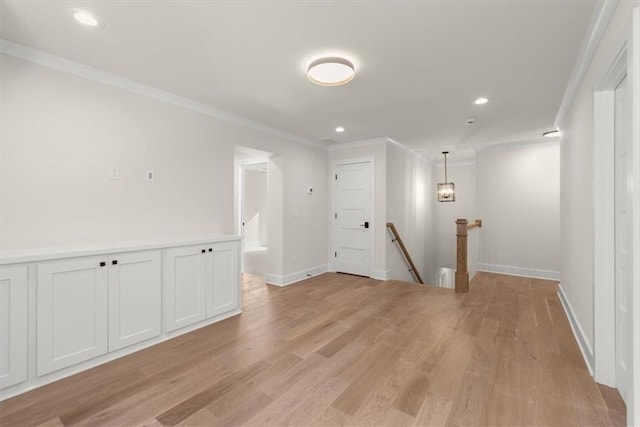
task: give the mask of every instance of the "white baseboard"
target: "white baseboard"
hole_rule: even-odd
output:
[[[381,280],[386,281],[390,280],[390,270],[374,270],[371,278],[378,280]]]
[[[298,282],[313,276],[324,273],[328,271],[328,264],[324,264],[319,266],[314,267],[286,275],[276,275],[266,274],[266,280],[267,284],[284,287]]]
[[[592,378],[594,374],[594,360],[593,351],[586,338],[582,328],[575,315],[574,314],[572,307],[560,283],[558,286],[558,292],[559,298],[570,324],[572,330]]]
[[[552,271],[518,267],[507,266],[482,263],[478,263],[478,271],[480,271],[517,276],[527,277],[551,280],[560,280],[560,273],[557,271]]]

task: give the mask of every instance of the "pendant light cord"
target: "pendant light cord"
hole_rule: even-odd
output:
[[[447,172],[447,156],[448,152],[443,152],[445,163],[445,183],[448,183]]]

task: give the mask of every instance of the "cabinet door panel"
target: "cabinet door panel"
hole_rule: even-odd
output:
[[[28,271],[26,266],[2,266],[0,270],[0,390],[27,380],[27,362],[28,298]]]
[[[112,257],[109,261],[109,352],[158,336],[161,332],[161,257],[159,251],[149,251],[124,254]]]
[[[213,251],[210,253],[209,266],[209,282],[207,300],[207,317],[213,317],[237,309],[239,304],[238,259],[238,246],[236,242],[227,242],[225,243],[219,243],[212,246]]]
[[[37,375],[43,375],[106,353],[107,349],[107,267],[99,267],[99,263],[107,260],[98,258],[79,258],[66,261],[53,262],[38,265],[37,293]]]
[[[165,323],[167,331],[172,331],[198,322],[205,319],[206,270],[205,255],[201,252],[203,248],[198,246],[173,248],[166,251],[165,284]]]

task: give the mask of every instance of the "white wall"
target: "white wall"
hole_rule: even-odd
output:
[[[465,218],[471,222],[480,218],[483,222],[482,228],[469,230],[468,247],[468,266],[470,279],[478,269],[503,273],[557,278],[560,267],[559,232],[559,150],[557,144],[540,143],[528,145],[495,147],[477,153],[475,162],[448,163],[448,179],[456,184],[456,201],[452,203],[436,203],[437,268],[456,269],[456,219]],[[439,163],[436,168],[436,181],[444,182],[444,163]]]
[[[240,145],[276,153],[280,158],[284,195],[281,201],[285,214],[295,205],[302,213],[294,222],[284,219],[280,237],[277,230],[274,239],[282,242],[280,247],[269,248],[283,254],[268,273],[283,274],[327,264],[327,151],[297,143],[227,121],[2,54],[1,62],[0,133],[0,218],[1,246],[3,250],[196,235],[206,233],[233,234],[234,212],[233,193],[234,146]],[[108,181],[107,174],[108,165],[120,166],[120,180]],[[144,170],[155,168],[156,183],[145,183]],[[303,190],[306,185],[314,185],[314,197],[307,197]],[[292,254],[297,256],[294,266]]]
[[[562,243],[561,285],[568,304],[582,349],[589,361],[599,355],[594,352],[594,265],[600,261],[594,258],[594,162],[598,159],[594,159],[594,91],[623,47],[631,33],[632,14],[634,9],[640,6],[640,1],[620,2],[595,53],[573,102],[559,126],[562,132],[561,141],[561,209]],[[640,405],[636,404],[634,408],[629,408],[628,417],[629,425],[639,424],[640,416]],[[639,366],[635,365],[631,370],[635,369],[636,395],[640,394]],[[634,116],[637,126],[638,115]],[[599,332],[604,327],[600,323]],[[636,352],[636,360],[640,360]]]
[[[435,185],[432,172],[433,166],[428,159],[394,143],[387,143],[386,221],[394,223],[417,269],[426,284],[435,284],[435,261],[434,256],[436,243],[434,234],[435,220],[433,209],[435,193]],[[387,256],[387,268],[391,279],[411,282],[415,281],[398,245],[392,242],[391,234],[387,232],[385,241]]]
[[[320,267],[326,268],[328,259],[328,242],[329,192],[327,183],[328,155],[326,151],[314,150],[299,144],[290,144],[284,158],[284,202],[283,206],[284,252],[284,267],[286,272],[299,272],[309,268]],[[313,195],[308,195],[306,189],[309,185],[314,188]],[[298,217],[293,214],[294,208],[299,212]]]
[[[483,270],[538,277],[558,278],[560,267],[559,190],[559,148],[557,143],[538,143],[481,151],[476,154],[477,189],[477,216],[483,221],[480,238],[480,252],[479,269]]]
[[[593,90],[617,54],[629,32],[632,8],[638,7],[638,2],[621,2],[618,7],[599,46],[573,103],[560,126],[562,131],[561,144],[561,177],[562,189],[561,216],[562,230],[562,266],[561,283],[565,292],[589,343],[593,345],[593,202],[594,161],[593,108]]]

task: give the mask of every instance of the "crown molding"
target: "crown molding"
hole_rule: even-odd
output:
[[[428,162],[433,163],[434,159],[427,152],[423,150],[417,150],[412,148],[393,139],[386,136],[386,142],[390,145],[394,145],[416,157],[422,158],[424,160]]]
[[[377,137],[364,140],[355,141],[342,143],[331,143],[328,147],[328,151],[337,151],[347,149],[385,144],[386,144],[389,138],[383,137]]]
[[[451,160],[447,159],[447,162],[446,162],[448,166],[469,166],[477,164],[475,159],[467,158],[462,158],[464,159]],[[438,166],[442,166],[445,164],[444,160],[438,160],[433,163]]]
[[[362,147],[381,145],[392,145],[397,147],[402,150],[407,152],[414,156],[422,159],[433,164],[434,160],[427,152],[416,150],[389,137],[377,137],[364,140],[341,143],[335,143],[335,142],[328,146],[329,152]]]
[[[581,46],[576,63],[572,72],[554,123],[554,128],[561,128],[566,115],[574,100],[587,72],[601,40],[617,7],[619,0],[607,0],[598,2],[587,32],[587,36],[584,40]]]
[[[302,137],[248,118],[219,109],[170,92],[159,89],[77,62],[60,57],[47,52],[32,48],[0,38],[0,53],[18,58],[80,77],[140,95],[152,99],[170,104],[258,131],[312,147],[326,150],[327,146],[319,142]]]
[[[557,145],[561,142],[559,137],[552,137],[554,138],[535,139],[527,140],[523,140],[508,142],[493,144],[489,144],[481,146],[475,147],[474,152],[490,151],[499,151],[499,150],[532,145]]]

